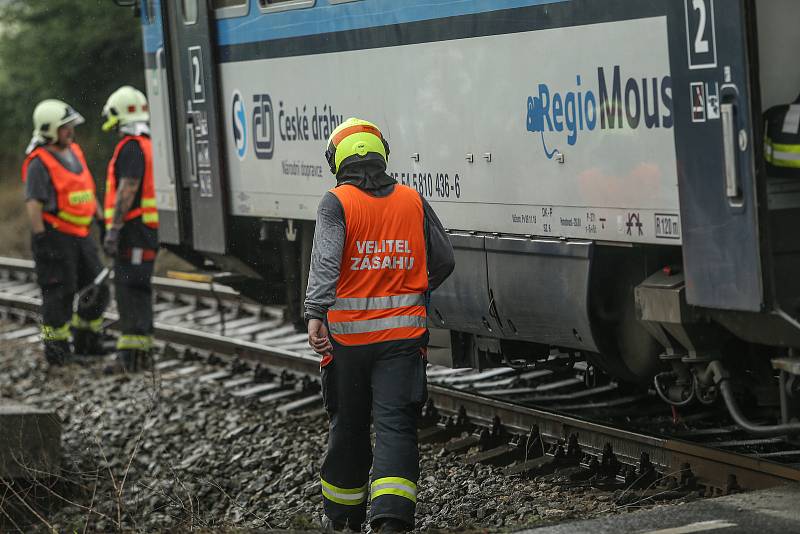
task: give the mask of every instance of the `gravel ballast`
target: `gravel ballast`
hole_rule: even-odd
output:
[[[49,369],[37,344],[3,341],[0,345],[0,396],[56,411],[63,423],[63,472],[55,477],[36,476],[41,486],[48,486],[59,506],[39,522],[43,531],[51,527],[60,532],[226,530],[319,530],[321,507],[318,472],[327,437],[327,418],[318,403],[297,414],[281,415],[276,409],[284,400],[272,404],[235,397],[218,382],[199,383],[197,376],[219,369],[197,361],[185,364],[201,366],[197,373],[186,375],[170,372],[104,376],[102,359]],[[570,482],[560,473],[531,478],[505,476],[501,468],[484,465],[464,465],[459,456],[445,453],[441,443],[421,445],[422,464],[416,528],[422,531],[502,531],[629,510],[652,504],[650,500],[633,499],[623,490],[609,492]],[[0,331],[13,327],[5,323]]]

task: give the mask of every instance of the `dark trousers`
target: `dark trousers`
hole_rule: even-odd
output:
[[[119,327],[121,334],[118,340],[117,349],[148,350],[152,342],[151,338],[153,331],[152,278],[154,265],[154,261],[145,261],[135,264],[120,258],[115,262],[114,275],[115,296],[119,315]]]
[[[383,518],[396,518],[413,527],[416,502],[416,485],[419,475],[419,457],[417,439],[417,421],[421,408],[427,399],[426,364],[423,349],[428,339],[387,342],[362,346],[343,346],[334,342],[333,360],[321,369],[324,404],[330,418],[328,447],[321,470],[324,513],[331,519],[357,529],[365,520],[367,496],[371,498],[370,522]],[[374,425],[376,438],[373,454],[370,440],[370,417]],[[368,483],[370,468],[372,466],[372,484]]]
[[[35,240],[32,247],[38,283],[42,291],[42,312],[43,331],[45,342],[54,334],[56,340],[66,340],[69,336],[68,324],[73,315],[73,301],[76,292],[91,283],[103,268],[95,244],[90,237],[78,237],[61,233],[47,226],[44,239]],[[78,313],[78,319],[81,324],[97,323],[101,317],[104,309]]]

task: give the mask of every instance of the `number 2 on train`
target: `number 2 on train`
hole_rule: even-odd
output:
[[[685,10],[689,69],[696,69],[713,68],[717,66],[715,35],[714,6],[714,0],[684,0]]]
[[[693,0],[692,2],[694,10],[698,11],[699,17],[699,21],[694,42],[694,49],[695,53],[709,53],[709,45],[708,40],[704,37],[706,33],[706,24],[707,20],[706,11],[706,6],[704,0]]]
[[[188,50],[190,62],[190,75],[191,79],[190,83],[192,87],[192,103],[201,103],[205,102],[205,95],[203,79],[202,50],[200,46],[190,46]]]

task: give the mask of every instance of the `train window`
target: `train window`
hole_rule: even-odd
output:
[[[229,18],[242,16],[246,16],[249,12],[249,0],[212,0],[211,4],[214,11],[214,15],[217,19],[224,18]]]
[[[306,8],[314,6],[315,0],[258,0],[260,8],[263,12],[282,11],[292,9]]]
[[[181,9],[184,21],[186,25],[193,24],[197,21],[198,11],[198,0],[181,0]]]

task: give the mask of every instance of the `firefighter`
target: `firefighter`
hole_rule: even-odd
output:
[[[767,110],[764,115],[765,127],[765,143],[764,152],[767,165],[767,171],[770,176],[786,178],[797,178],[800,174],[800,95],[793,103],[775,106]]]
[[[319,205],[305,305],[309,344],[320,355],[324,402],[330,418],[328,447],[321,469],[321,489],[327,526],[336,530],[348,528],[358,531],[366,517],[366,502],[370,498],[370,525],[377,532],[401,532],[413,528],[419,470],[416,423],[427,396],[426,375],[426,349],[427,345],[426,306],[429,294],[447,278],[454,268],[453,252],[447,234],[430,206],[417,191],[399,184],[385,172],[389,147],[378,128],[370,122],[352,118],[339,125],[330,136],[325,156],[338,183],[323,198]],[[374,456],[370,443],[370,417],[376,433]],[[372,482],[367,482],[372,466]]]
[[[108,164],[104,205],[106,232],[103,247],[108,256],[114,258],[114,285],[118,311],[120,316],[116,360],[106,371],[135,371],[145,363],[152,344],[153,320],[151,279],[158,248],[158,214],[156,206],[147,98],[142,92],[130,86],[123,86],[109,96],[102,113],[104,118],[103,131],[116,131],[120,139]]]
[[[90,309],[80,309],[73,315],[73,301],[76,290],[87,285],[103,270],[95,244],[89,236],[92,220],[98,216],[94,181],[79,145],[74,142],[75,126],[84,122],[83,117],[69,105],[59,100],[49,99],[39,103],[33,113],[34,132],[22,168],[22,179],[25,184],[26,209],[32,226],[32,251],[36,266],[37,280],[42,292],[42,335],[46,360],[52,365],[61,365],[67,361],[71,353],[69,341],[72,334],[74,354],[99,354],[103,352],[101,339],[102,315],[109,298],[107,289]]]

